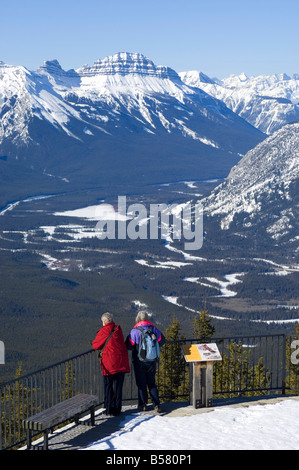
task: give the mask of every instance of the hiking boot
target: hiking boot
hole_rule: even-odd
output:
[[[157,413],[161,413],[162,411],[161,406],[160,405],[156,405],[154,408],[154,409]]]
[[[141,411],[146,411],[147,410],[147,406],[145,405],[140,405],[139,407],[138,405],[138,410]]]

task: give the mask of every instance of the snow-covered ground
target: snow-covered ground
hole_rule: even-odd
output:
[[[184,416],[164,416],[148,414],[132,414],[126,415],[118,431],[97,442],[93,443],[81,450],[246,450],[299,450],[299,400],[291,398],[279,402],[266,404],[254,404],[244,407],[220,407],[204,413],[196,413]]]

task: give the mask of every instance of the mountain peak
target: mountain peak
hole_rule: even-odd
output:
[[[242,82],[246,82],[248,80],[248,76],[243,72],[244,73],[241,73],[238,77],[241,83]]]
[[[50,75],[55,77],[63,78],[67,77],[68,78],[77,77],[77,74],[74,69],[71,69],[67,71],[64,70],[61,66],[57,59],[52,59],[54,60],[47,60],[43,62],[43,63],[37,71],[38,74],[43,74]]]
[[[65,73],[57,59],[52,59],[54,60],[47,60],[43,62],[39,69],[40,72],[46,72],[52,74],[61,74]]]
[[[183,82],[188,83],[188,85],[193,86],[198,86],[199,83],[210,84],[215,84],[215,80],[212,79],[205,74],[201,72],[196,70],[191,70],[193,71],[188,71],[179,73],[179,75]]]
[[[133,75],[135,74],[147,76],[157,76],[160,78],[164,78],[179,79],[178,74],[171,68],[164,66],[157,66],[149,59],[141,53],[119,52],[113,55],[108,56],[103,59],[99,59],[91,66],[86,65],[78,69],[77,70],[78,74],[86,76],[87,75],[91,76],[96,75],[110,75],[114,74],[125,75]]]

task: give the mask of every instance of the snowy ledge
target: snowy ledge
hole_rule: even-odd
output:
[[[135,406],[124,407],[120,417],[114,418],[106,418],[102,409],[97,412],[95,428],[91,431],[87,426],[70,424],[56,431],[53,435],[49,435],[49,448],[55,450],[149,450],[256,450],[299,450],[298,422],[299,418],[299,396],[275,396],[222,399],[214,400],[211,408],[194,409],[188,402],[173,402],[163,403],[163,415],[155,415],[150,404],[147,412],[138,412]],[[42,438],[34,444],[42,444]]]

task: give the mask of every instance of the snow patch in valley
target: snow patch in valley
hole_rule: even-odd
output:
[[[128,217],[117,212],[112,205],[108,204],[100,204],[98,205],[94,205],[81,208],[73,210],[61,212],[55,212],[54,215],[59,216],[73,217],[91,220],[91,221],[108,220],[128,220]]]
[[[238,277],[246,275],[244,273],[236,273],[232,274],[223,275],[226,281],[222,281],[214,277],[206,277],[202,278],[198,277],[190,277],[184,278],[185,281],[198,283],[208,287],[219,289],[222,297],[233,297],[237,295],[237,292],[232,291],[229,287],[238,283],[242,282]],[[209,283],[209,284],[201,282],[201,279],[206,279]]]
[[[156,261],[156,264],[150,264],[148,261],[144,260],[135,260],[135,262],[143,266],[154,268],[174,269],[189,265],[193,264],[191,263],[180,262],[174,261]]]

